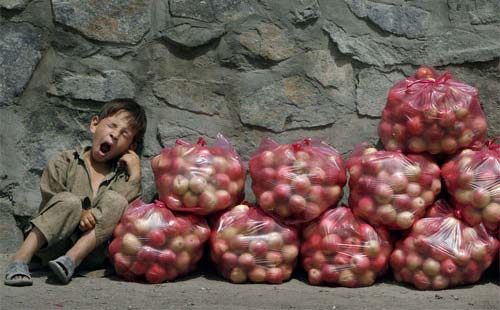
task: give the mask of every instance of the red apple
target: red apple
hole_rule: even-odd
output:
[[[161,265],[157,264],[152,264],[147,271],[145,275],[147,281],[154,284],[164,282],[166,279],[166,272],[164,268]]]
[[[150,231],[147,236],[147,243],[151,246],[158,249],[159,248],[163,246],[166,242],[166,237],[162,230],[156,229],[151,231]]]
[[[279,284],[283,282],[283,273],[282,269],[274,267],[273,268],[269,268],[266,273],[266,281],[272,284]]]
[[[256,266],[248,273],[248,276],[249,280],[255,283],[260,283],[265,281],[266,279],[266,269],[262,268],[264,267]]]

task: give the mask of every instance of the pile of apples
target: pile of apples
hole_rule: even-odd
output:
[[[487,123],[479,102],[477,89],[469,85],[453,80],[451,74],[447,72],[439,76],[431,67],[419,67],[415,75],[399,82],[391,88],[388,94],[387,104],[382,113],[382,118],[378,128],[378,132],[385,149],[391,151],[399,150],[405,152],[417,153],[426,152],[433,154],[453,154],[461,149],[481,145],[486,137]]]
[[[387,271],[389,258],[392,248],[387,230],[380,228],[376,229],[353,215],[350,209],[345,207],[340,207],[326,211],[315,221],[305,224],[303,232],[303,242],[301,246],[302,264],[308,275],[309,282],[314,285],[327,284],[332,284],[347,287],[362,287],[372,285],[378,276],[382,275]]]
[[[373,225],[382,225],[391,230],[402,230],[410,228],[414,222],[425,214],[425,209],[432,204],[441,190],[440,168],[430,157],[414,154],[404,155],[398,152],[386,151],[379,151],[375,148],[361,145],[356,147],[348,163],[350,195],[349,200],[349,206],[353,209],[353,213]]]
[[[498,248],[498,241],[489,235],[483,225],[471,227],[454,217],[451,212],[443,213],[437,209],[434,217],[423,218],[416,222],[408,237],[396,243],[395,250],[391,253],[390,264],[397,281],[409,283],[422,290],[438,290],[463,284],[475,283],[479,280],[483,272],[490,266]]]
[[[267,213],[287,224],[294,224],[308,222],[319,216],[328,207],[336,205],[343,195],[343,187],[346,182],[345,166],[340,154],[333,148],[322,141],[311,139],[306,139],[290,144],[279,144],[270,139],[264,139],[249,161],[249,168],[252,181],[252,189],[257,199],[259,206]]]
[[[210,238],[210,229],[203,217],[190,214],[182,215],[178,214],[174,215],[160,200],[150,204],[146,204],[138,200],[130,205],[113,232],[114,238],[109,246],[109,253],[117,274],[130,281],[140,281],[144,280],[150,283],[160,283],[166,281],[171,281],[178,277],[194,270],[197,263],[202,257],[204,243]]]
[[[464,150],[457,155],[445,164],[442,169],[442,174],[453,201],[457,208],[461,211],[461,215],[464,221],[472,226],[483,223],[488,231],[494,235],[498,232],[500,223],[500,145],[491,144],[477,151],[469,149]]]
[[[207,147],[201,137],[196,144],[190,144],[178,139],[175,147],[163,149],[160,154],[153,158],[151,163],[155,178],[155,182],[159,197],[170,209],[204,215],[210,214],[238,204],[243,199],[246,171],[242,162],[234,149],[224,137],[219,134],[213,146]]]
[[[242,204],[222,213],[216,221],[211,234],[210,243],[210,257],[223,277],[234,283],[242,283],[246,282],[279,284],[291,277],[293,270],[296,265],[299,248],[299,237],[296,228],[280,224],[257,208]]]

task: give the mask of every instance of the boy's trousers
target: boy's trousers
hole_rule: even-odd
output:
[[[38,216],[31,221],[32,225],[38,228],[47,240],[47,245],[34,254],[41,259],[43,266],[47,265],[49,261],[65,254],[76,242],[83,234],[79,229],[79,225],[82,213],[83,203],[82,198],[69,192],[61,192],[54,195],[40,212]],[[125,197],[112,190],[108,190],[99,195],[98,199],[91,210],[96,220],[95,230],[96,240],[96,249],[88,256],[84,260],[81,265],[82,268],[101,268],[108,255],[107,249],[108,245],[107,241],[111,236],[114,228],[129,205]]]

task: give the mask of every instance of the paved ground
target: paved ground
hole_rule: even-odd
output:
[[[354,289],[331,287],[320,287],[308,285],[302,273],[295,274],[292,280],[280,285],[266,285],[254,284],[236,285],[228,283],[211,270],[210,264],[204,264],[197,273],[180,279],[176,282],[153,285],[125,282],[115,277],[100,277],[98,272],[82,277],[76,277],[67,285],[58,285],[47,270],[34,273],[34,285],[30,287],[14,288],[0,285],[0,309],[156,309],[327,309],[332,310],[355,309],[419,309],[459,309],[500,310],[500,285],[497,273],[490,271],[479,284],[441,291],[421,291],[394,283],[392,279],[388,278],[371,287]],[[10,255],[0,254],[0,268],[3,274]]]

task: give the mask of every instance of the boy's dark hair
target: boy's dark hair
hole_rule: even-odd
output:
[[[128,99],[117,99],[107,103],[103,106],[98,114],[99,120],[101,120],[116,113],[121,110],[127,111],[131,116],[131,123],[132,127],[136,130],[136,134],[133,142],[137,144],[137,148],[139,151],[142,150],[143,140],[147,125],[147,121],[145,112],[143,108],[138,104],[132,100]]]

